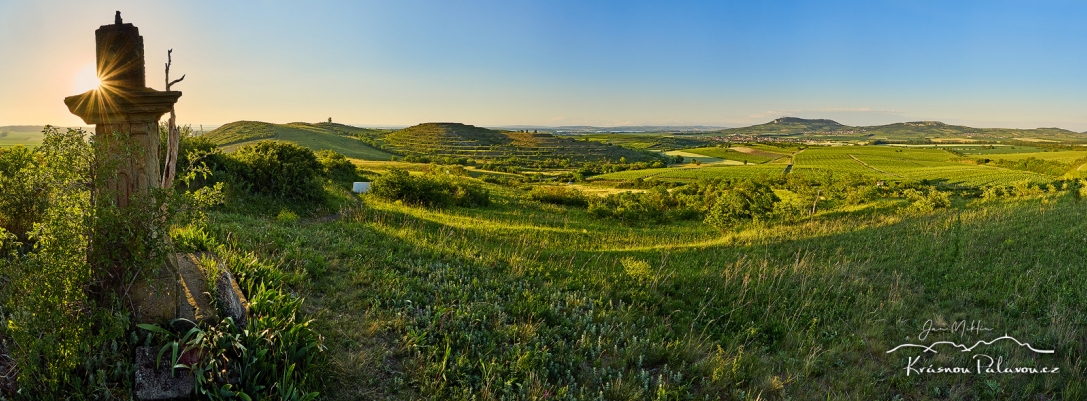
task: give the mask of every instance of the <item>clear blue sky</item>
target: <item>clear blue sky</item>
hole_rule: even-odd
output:
[[[149,85],[161,89],[166,49],[174,48],[174,73],[189,75],[177,88],[184,92],[177,110],[182,123],[217,124],[245,119],[279,122],[324,120],[371,125],[406,125],[431,121],[454,121],[480,125],[748,125],[785,115],[826,118],[857,125],[930,119],[986,127],[1057,127],[1087,131],[1087,2],[1079,1],[796,1],[393,1],[297,2],[0,0],[0,124],[79,124],[63,105],[62,97],[86,90],[86,80],[77,77],[94,63],[94,29],[111,22],[116,9],[145,36]]]

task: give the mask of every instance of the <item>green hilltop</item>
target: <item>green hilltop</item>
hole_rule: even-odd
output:
[[[484,161],[488,160],[521,159],[532,161],[555,160],[565,159],[575,163],[581,162],[605,160],[617,161],[623,158],[630,162],[657,160],[652,154],[592,141],[555,136],[549,133],[493,130],[459,123],[424,123],[390,133],[381,140],[386,146],[406,155],[453,157]]]
[[[767,123],[745,127],[724,129],[713,133],[736,134],[788,134],[812,132],[826,132],[840,130],[847,127],[835,121],[827,119],[806,119],[791,117],[782,117]]]
[[[352,158],[367,160],[389,160],[396,155],[379,149],[374,141],[382,132],[335,123],[301,123],[277,124],[253,121],[239,121],[224,125],[203,135],[226,150],[231,151],[247,144],[262,140],[279,140],[291,142],[316,150],[332,150]]]
[[[964,139],[986,141],[1021,140],[1030,140],[1080,142],[1087,142],[1086,134],[1059,128],[1014,129],[1006,128],[979,128],[957,125],[952,125],[936,121],[915,121],[873,126],[850,126],[826,119],[807,119],[792,117],[782,117],[766,123],[745,127],[725,129],[704,134],[710,136],[764,136],[793,137],[799,139],[818,139],[911,141],[937,139]]]

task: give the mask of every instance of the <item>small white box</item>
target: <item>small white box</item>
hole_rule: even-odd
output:
[[[371,182],[353,182],[353,193],[369,193],[370,191]]]

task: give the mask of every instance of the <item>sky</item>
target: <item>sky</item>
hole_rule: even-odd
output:
[[[830,118],[851,126],[927,120],[981,127],[1058,127],[1085,132],[1087,122],[1087,1],[925,1],[563,1],[234,1],[0,0],[0,125],[84,125],[64,107],[62,98],[94,88],[94,29],[112,22],[116,10],[144,36],[148,86],[162,91],[167,49],[173,49],[172,79],[186,73],[186,79],[173,88],[184,93],[176,107],[179,124],[214,125],[240,120],[282,122],[327,120],[356,125],[405,126],[425,122],[459,122],[481,126],[526,125],[706,125],[736,127],[766,122],[778,117]]]

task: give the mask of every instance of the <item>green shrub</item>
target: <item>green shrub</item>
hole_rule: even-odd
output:
[[[903,195],[912,203],[904,210],[908,213],[918,213],[916,214],[928,213],[941,208],[947,208],[951,206],[950,193],[941,191],[934,188],[929,188],[926,190],[910,189],[903,190]]]
[[[657,188],[644,193],[625,192],[591,199],[587,212],[594,217],[620,220],[623,224],[636,225],[647,223],[663,223],[674,220],[679,220],[692,218],[698,215],[697,211],[686,205],[663,188]]]
[[[465,178],[437,173],[415,176],[410,175],[407,171],[394,168],[374,181],[372,187],[372,194],[391,200],[401,201],[406,204],[433,207],[445,207],[452,206],[473,207],[490,205],[490,195],[487,190]]]
[[[280,211],[276,218],[279,221],[285,223],[292,223],[296,222],[301,218],[297,214],[289,210],[284,209]]]
[[[318,178],[323,175],[323,167],[311,150],[293,143],[280,141],[261,141],[241,148],[230,156],[238,163],[232,167],[231,175],[236,182],[245,186],[252,193],[286,200],[307,201],[319,201],[324,199],[325,194]]]
[[[714,204],[707,213],[705,221],[723,232],[731,229],[745,222],[756,221],[769,218],[775,209],[775,204],[781,201],[768,185],[746,180],[740,182],[732,188],[724,191],[716,200]]]
[[[322,150],[315,153],[316,157],[322,168],[323,175],[327,178],[341,183],[359,181],[361,177],[357,168],[347,157],[332,150]]]
[[[39,177],[34,173],[37,166],[32,151],[22,146],[16,146],[9,149],[0,149],[0,228],[12,233],[22,240],[27,240],[27,235],[34,223],[40,221],[47,206],[46,187],[39,182]]]
[[[90,168],[95,148],[102,143],[85,141],[85,131],[73,129],[62,132],[47,126],[42,146],[34,151],[36,164],[20,173],[41,189],[38,195],[46,200],[34,227],[27,235],[33,246],[26,254],[9,254],[0,259],[5,285],[0,287],[5,323],[0,329],[14,344],[10,349],[12,357],[19,368],[17,384],[21,393],[37,399],[86,398],[76,396],[99,391],[109,395],[109,387],[128,380],[123,334],[128,325],[128,314],[116,311],[117,299],[105,293],[93,294],[87,290],[97,280],[101,281],[102,270],[93,269],[88,257],[91,243],[102,231],[87,229],[98,226],[102,208],[93,204],[89,189],[97,182]],[[15,240],[10,234],[3,239],[4,244]],[[96,380],[87,380],[90,372],[96,373]]]
[[[563,186],[538,186],[533,188],[529,195],[530,199],[544,203],[580,207],[587,207],[589,203],[588,197],[577,189]]]

